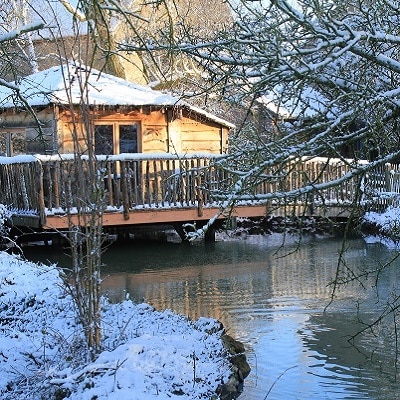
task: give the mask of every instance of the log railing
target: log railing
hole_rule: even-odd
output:
[[[386,163],[388,164],[378,166],[367,173],[363,182],[364,204],[364,209],[371,211],[381,212],[385,210],[390,206],[400,206],[400,164],[396,164]]]
[[[143,154],[104,157],[100,155],[95,163],[96,183],[105,211],[129,213],[133,209],[187,208],[194,207],[201,208],[213,205],[218,206],[216,194],[220,194],[230,190],[238,179],[236,175],[223,169],[220,164],[221,156],[205,155],[191,155],[181,156],[170,154],[149,155]],[[0,203],[5,205],[16,214],[28,214],[37,215],[43,223],[47,215],[76,213],[82,205],[82,189],[94,183],[87,172],[90,167],[88,159],[83,156],[78,160],[71,155],[56,156],[21,156],[0,158]],[[339,179],[350,171],[350,165],[339,160],[315,158],[306,160],[288,162],[282,170],[265,172],[271,178],[244,184],[242,198],[253,199],[254,205],[273,200],[277,205],[292,202],[311,202],[316,205],[344,205],[352,203],[359,184],[359,178],[347,180],[338,186],[323,187],[317,192],[293,198],[283,196],[273,199],[272,193],[287,193],[306,186],[311,186]],[[367,175],[366,180],[370,200],[373,193],[384,192],[396,193],[390,200],[372,199],[381,205],[386,206],[399,196],[400,191],[399,166],[386,165]]]
[[[345,205],[352,204],[359,185],[359,178],[355,177],[336,185],[328,184],[339,180],[354,169],[351,163],[345,162],[339,159],[331,159],[320,157],[313,158],[293,159],[279,166],[279,170],[264,171],[264,175],[268,175],[268,179],[264,179],[262,183],[253,185],[254,194],[254,198],[270,197],[277,204],[291,204],[294,202],[312,203],[315,205]],[[299,194],[297,190],[301,188],[308,188],[304,194]],[[250,189],[246,191],[249,193]]]
[[[96,161],[96,185],[103,195],[103,200],[107,210],[112,211],[122,209],[127,210],[135,208],[155,208],[190,207],[196,205],[200,200],[204,203],[210,203],[209,191],[200,189],[206,186],[211,187],[213,182],[220,182],[224,179],[222,170],[211,166],[216,157],[193,156],[179,157],[175,155],[147,155],[143,154],[119,157],[99,157]],[[75,207],[81,194],[76,190],[91,184],[89,174],[81,172],[89,169],[89,160],[82,158],[78,167],[75,159],[65,157],[61,158],[52,157],[40,157],[42,166],[44,187],[44,203],[47,213],[62,213]],[[81,179],[81,185],[76,184]],[[82,179],[87,181],[82,184]]]
[[[22,214],[28,216],[36,216],[43,220],[45,216],[45,210],[43,194],[42,166],[34,156],[17,156],[15,157],[0,157],[0,204],[4,205],[9,209],[11,213]]]

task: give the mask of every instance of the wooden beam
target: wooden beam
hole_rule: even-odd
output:
[[[124,213],[105,213],[103,217],[103,226],[119,226],[163,223],[164,224],[170,224],[176,222],[183,222],[204,220],[208,220],[220,212],[218,207],[211,208],[203,208],[203,212],[200,217],[197,208],[169,209],[157,209],[151,208],[147,209],[133,210],[129,211],[129,219],[125,219]],[[240,206],[235,208],[231,217],[261,217],[266,215],[266,208],[264,204],[259,206]],[[46,224],[42,227],[45,229],[67,229],[69,225],[68,215],[55,215],[51,216],[47,215]],[[76,215],[71,215],[71,221],[72,225],[80,226],[82,220]]]
[[[135,209],[129,211],[128,220],[125,212],[118,213],[108,212],[103,215],[103,226],[123,226],[153,224],[169,224],[198,221],[206,221],[214,217],[219,213],[220,209],[216,207],[204,207],[200,216],[197,207],[192,208],[157,209],[153,208],[143,209]],[[312,216],[309,214],[304,212],[304,206],[297,206],[293,215],[293,206],[282,207],[273,211],[267,212],[266,205],[250,205],[246,206],[236,206],[230,217],[255,218],[263,217],[268,215],[275,216],[285,216],[290,215],[301,216]],[[47,230],[52,229],[67,229],[71,224],[75,226],[81,226],[86,219],[72,214],[70,222],[67,215],[48,215],[43,229]],[[326,207],[316,207],[313,216],[332,217],[348,217],[351,211],[346,207],[334,206]],[[219,216],[221,220],[225,216]]]

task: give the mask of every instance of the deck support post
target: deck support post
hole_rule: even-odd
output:
[[[186,239],[186,233],[181,223],[175,223],[172,225],[175,230],[179,236],[183,243]]]
[[[204,239],[206,243],[215,242],[216,228],[214,226],[210,226],[206,232],[205,233]]]

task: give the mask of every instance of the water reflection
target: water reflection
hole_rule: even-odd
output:
[[[370,321],[375,318],[382,304],[378,303],[373,288],[375,282],[373,274],[369,275],[361,287],[357,281],[350,282],[336,293],[335,300],[325,313],[324,309],[330,300],[331,290],[330,284],[336,275],[337,260],[342,244],[340,240],[310,240],[300,243],[288,240],[282,248],[282,242],[275,237],[255,237],[244,241],[218,242],[213,244],[190,246],[167,243],[133,243],[128,246],[113,246],[104,254],[103,289],[113,301],[119,301],[129,295],[134,301],[146,301],[160,309],[170,309],[193,318],[208,316],[220,319],[231,333],[246,344],[252,372],[247,381],[241,400],[263,400],[268,393],[268,400],[297,399],[317,400],[326,399],[372,399],[387,400],[396,398],[400,388],[396,380],[394,339],[390,335],[394,326],[385,326],[378,332],[370,332],[358,337],[353,346],[347,340],[360,330],[359,317]],[[386,263],[395,254],[378,246],[368,246],[361,240],[353,240],[347,244],[346,261],[348,267],[366,272]],[[386,296],[398,285],[398,262],[381,275],[380,293]]]
[[[335,312],[312,315],[307,322],[305,330],[301,332],[303,343],[309,350],[310,356],[316,364],[311,364],[311,370],[315,369],[320,370],[322,366],[324,374],[318,375],[328,392],[333,389],[341,391],[343,398],[366,399],[385,399],[396,398],[395,394],[399,390],[396,381],[396,370],[393,366],[393,354],[389,348],[380,352],[372,351],[376,341],[372,337],[364,346],[359,339],[354,344],[347,339],[356,332],[363,328],[363,325],[355,320],[354,314]],[[388,369],[385,374],[381,368],[382,364],[379,360],[383,355],[384,361]],[[332,383],[338,382],[338,386]]]
[[[136,301],[149,300],[156,308],[180,308],[179,311],[194,317],[213,314],[219,310],[246,310],[250,315],[262,313],[273,307],[275,313],[290,306],[291,313],[294,307],[312,309],[314,304],[320,308],[320,300],[325,300],[329,298],[331,290],[328,285],[335,277],[335,261],[338,251],[337,243],[332,241],[320,242],[310,242],[305,245],[297,246],[297,244],[287,245],[283,248],[262,246],[258,243],[247,242],[228,242],[193,247],[160,245],[138,248],[130,247],[131,260],[126,256],[120,261],[113,258],[114,254],[123,254],[120,248],[115,248],[103,258],[108,267],[103,268],[104,277],[103,288],[112,301],[120,301],[127,293]],[[339,295],[350,297],[357,293],[358,287],[349,286]],[[359,256],[358,250],[354,257]]]

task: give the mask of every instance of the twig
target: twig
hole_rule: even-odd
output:
[[[265,397],[264,396],[264,400],[266,400],[271,392],[273,388],[282,376],[287,372],[292,369],[297,367],[299,365],[295,365],[295,366],[290,367],[283,371],[276,379],[270,387]]]

